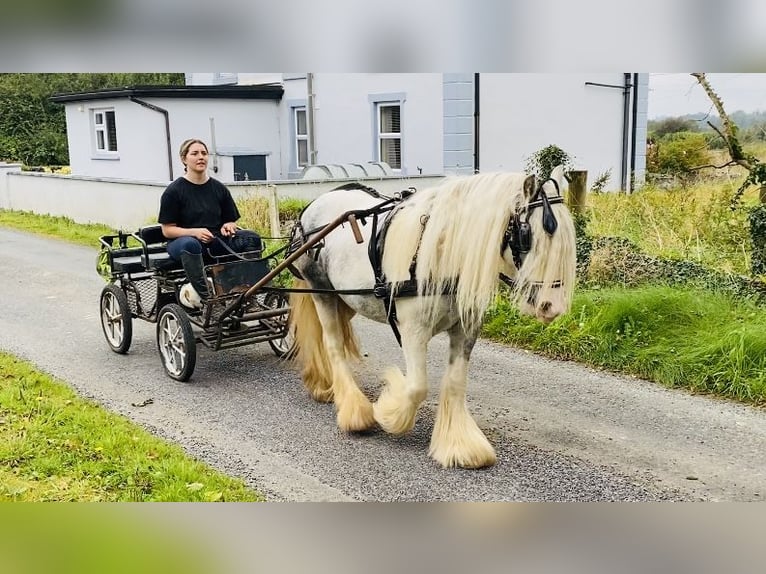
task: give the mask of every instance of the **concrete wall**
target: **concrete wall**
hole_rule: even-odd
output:
[[[147,182],[81,177],[20,171],[19,165],[0,164],[0,208],[68,217],[78,223],[102,223],[116,229],[134,230],[143,225],[156,221],[160,197],[166,186],[166,182]],[[339,185],[352,181],[360,181],[384,194],[391,194],[409,187],[421,189],[434,185],[443,180],[442,176],[423,176],[407,178],[380,178],[345,180],[301,181],[277,181],[259,184],[240,182],[227,184],[236,200],[256,196],[271,197],[275,188],[278,198],[294,198],[309,201]]]

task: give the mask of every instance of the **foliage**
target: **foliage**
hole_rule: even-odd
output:
[[[573,158],[565,151],[555,145],[550,145],[535,152],[526,160],[525,171],[528,174],[534,174],[540,179],[544,180],[550,177],[552,170],[559,165],[563,165],[565,172],[573,168]]]
[[[749,226],[751,240],[753,244],[752,255],[751,271],[753,275],[766,275],[766,204],[762,203],[752,208],[751,208],[748,214]]]
[[[50,97],[57,93],[86,91],[117,86],[146,85],[184,85],[184,75],[177,73],[119,73],[115,74],[97,73],[63,73],[30,74],[14,73],[0,75],[0,160],[21,162],[27,165],[65,165],[69,164],[64,106],[50,101]]]
[[[611,177],[612,173],[612,169],[610,168],[605,171],[599,174],[595,179],[590,189],[590,193],[600,193],[604,191]]]
[[[750,239],[746,209],[731,210],[730,205],[736,182],[717,182],[700,182],[683,190],[667,190],[648,185],[631,194],[617,193],[593,194],[589,196],[587,211],[589,216],[588,233],[594,237],[619,237],[627,239],[641,251],[662,258],[688,261],[726,273],[748,274],[750,269]],[[758,202],[755,192],[751,192],[744,198],[749,206]]]
[[[30,364],[0,352],[0,495],[0,500],[37,501],[258,501],[260,496],[246,488],[240,480],[229,478],[186,456],[181,448],[164,442],[119,416],[108,413],[92,402],[81,399],[67,386],[34,369]]]
[[[482,334],[498,341],[524,347],[558,359],[576,360],[598,367],[635,375],[669,386],[685,388],[696,392],[711,393],[757,404],[766,404],[766,314],[750,301],[697,289],[653,285],[633,289],[615,288],[577,291],[571,312],[546,327],[529,317],[521,317],[506,299],[500,299],[487,316]]]
[[[699,133],[685,132],[676,132],[654,142],[647,156],[647,170],[652,173],[674,175],[688,177],[696,168],[711,163],[705,135]]]
[[[656,140],[661,139],[669,134],[673,134],[681,132],[694,132],[699,131],[699,122],[687,117],[671,117],[658,120],[652,120],[648,121],[648,127],[649,137]]]

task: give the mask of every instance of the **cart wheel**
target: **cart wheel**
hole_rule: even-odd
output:
[[[113,283],[103,287],[100,298],[100,313],[102,329],[107,342],[112,351],[121,354],[127,353],[132,341],[132,317],[126,295],[122,289]]]
[[[269,340],[268,342],[276,356],[280,358],[291,358],[295,350],[295,339],[291,328],[289,328],[284,338]],[[275,309],[289,306],[287,299],[282,293],[274,292],[269,292],[265,297],[263,303],[264,307]],[[289,314],[273,318],[281,328],[288,323]]]
[[[173,303],[164,306],[160,312],[157,323],[157,345],[165,371],[171,378],[183,382],[188,381],[194,370],[196,363],[196,340],[188,317],[183,309],[177,304]]]

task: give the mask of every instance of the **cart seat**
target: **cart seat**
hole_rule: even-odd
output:
[[[153,271],[182,269],[182,265],[180,261],[173,260],[167,251],[167,240],[162,232],[161,225],[151,225],[139,229],[137,234],[145,246],[145,250],[142,250],[140,257],[140,264],[147,270]]]

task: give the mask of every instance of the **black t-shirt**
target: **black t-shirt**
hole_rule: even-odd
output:
[[[166,188],[161,197],[158,223],[172,223],[184,228],[206,227],[214,234],[219,234],[222,223],[238,221],[240,214],[228,188],[219,181],[211,177],[205,183],[200,185],[191,182],[183,177],[179,177]]]

